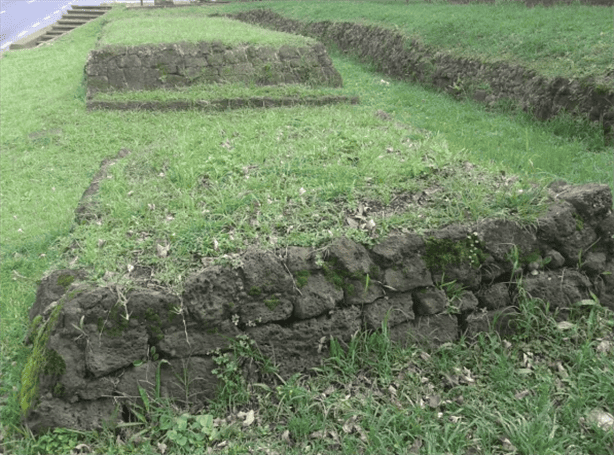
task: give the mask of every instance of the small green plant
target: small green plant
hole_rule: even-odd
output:
[[[443,273],[440,283],[435,286],[438,288],[444,290],[449,300],[448,313],[452,314],[456,314],[460,312],[456,305],[454,304],[465,291],[464,287],[455,280],[445,282],[445,273]]]
[[[254,341],[246,335],[239,335],[232,340],[231,349],[233,351],[222,353],[218,349],[213,357],[214,361],[218,366],[211,372],[221,380],[218,386],[218,396],[221,401],[228,403],[231,407],[238,404],[246,403],[250,397],[245,379],[241,373],[242,365],[247,361],[253,361],[260,367],[263,374],[268,374],[277,371],[269,359],[264,357],[257,347]]]
[[[79,444],[79,432],[72,431],[67,429],[57,428],[52,431],[37,438],[32,448],[30,453],[53,454],[62,454],[73,453],[74,448]]]
[[[578,231],[582,231],[584,227],[584,221],[580,215],[576,213],[573,213],[573,217],[576,221],[576,230]]]
[[[196,416],[185,413],[178,416],[163,415],[160,420],[160,429],[167,432],[164,439],[180,447],[184,447],[188,446],[195,447],[201,447],[208,442],[215,441],[219,436],[218,432],[213,425],[213,416],[209,414],[196,415]]]

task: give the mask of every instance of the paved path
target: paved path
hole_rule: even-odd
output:
[[[0,0],[0,53],[9,49],[10,44],[26,37],[58,21],[67,9],[71,9],[71,5],[98,6],[112,2],[107,0]],[[115,0],[119,3],[136,3],[140,4],[140,0]],[[144,0],[144,4],[149,3],[153,5],[153,0]]]

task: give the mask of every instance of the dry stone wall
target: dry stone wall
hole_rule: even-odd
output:
[[[237,82],[253,82],[260,85],[307,83],[335,87],[342,87],[342,77],[336,69],[322,44],[301,47],[283,46],[279,48],[251,45],[231,46],[218,42],[207,42],[191,43],[183,42],[170,44],[129,46],[112,45],[91,51],[84,70],[86,77],[89,98],[101,91],[158,89],[206,83]]]
[[[41,281],[30,317],[32,323],[28,338],[34,348],[22,375],[21,403],[27,425],[36,433],[52,426],[87,430],[120,420],[132,403],[139,399],[139,386],[153,394],[159,373],[161,395],[198,408],[214,396],[218,382],[214,354],[231,350],[231,343],[242,335],[254,341],[261,353],[277,365],[282,379],[317,366],[328,356],[331,337],[347,344],[358,330],[378,330],[386,320],[392,341],[404,345],[415,342],[434,345],[457,340],[462,334],[470,338],[492,328],[504,336],[514,332],[521,288],[532,298],[546,301],[564,317],[570,305],[596,294],[604,306],[614,310],[614,220],[611,191],[607,185],[568,186],[558,181],[550,187],[551,209],[532,226],[522,226],[510,221],[491,219],[472,225],[453,225],[421,235],[413,233],[391,235],[369,248],[345,238],[339,238],[322,250],[295,246],[277,251],[248,250],[225,264],[211,265],[185,281],[182,295],[175,295],[139,278],[137,270],[130,276],[137,283],[129,293],[116,286],[99,286],[87,281],[84,270],[56,270]],[[241,372],[248,381],[267,382],[273,378],[247,363]],[[444,279],[462,286],[451,292],[441,285]]]
[[[362,59],[375,63],[379,70],[394,77],[431,85],[458,97],[467,96],[493,107],[499,100],[512,100],[524,110],[533,113],[539,120],[546,120],[563,111],[586,117],[603,125],[605,134],[611,134],[614,123],[614,90],[610,84],[606,87],[598,87],[593,80],[572,80],[562,77],[548,78],[538,75],[535,71],[503,62],[497,63],[484,63],[474,60],[447,55],[424,46],[413,40],[409,40],[399,33],[378,27],[345,22],[333,22],[329,21],[306,23],[286,18],[269,10],[259,9],[228,15],[233,18],[272,29],[316,38],[326,44],[331,43],[343,50],[357,55]],[[609,78],[614,81],[614,72]]]
[[[533,7],[539,5],[543,6],[566,5],[572,4],[578,1],[583,4],[598,6],[614,6],[614,0],[513,0],[515,1],[525,3],[529,7]],[[481,3],[496,3],[496,0],[448,0],[448,3],[458,4]]]
[[[208,100],[172,101],[154,101],[150,102],[140,101],[86,101],[86,107],[87,111],[104,109],[115,110],[131,110],[164,111],[198,110],[208,112],[223,111],[231,109],[252,108],[267,108],[300,106],[323,106],[335,104],[359,104],[359,97],[337,96],[330,95],[317,97],[282,97],[278,98],[266,97],[232,98]]]

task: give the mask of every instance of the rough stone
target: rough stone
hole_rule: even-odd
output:
[[[402,323],[390,329],[389,334],[391,341],[399,345],[404,348],[413,344],[417,344],[426,347],[438,346],[447,342],[452,342],[458,339],[458,324],[456,318],[447,314],[440,314],[435,316],[425,317],[420,317],[413,321]]]
[[[413,300],[410,292],[402,294],[396,294],[383,298],[377,300],[370,305],[366,305],[363,310],[363,321],[367,329],[372,330],[376,330],[381,328],[387,316],[387,324],[389,328],[411,320],[415,319],[413,308]]]
[[[344,292],[325,279],[324,275],[318,274],[309,276],[307,285],[301,288],[302,295],[297,296],[294,308],[294,316],[299,319],[305,319],[317,316],[334,309],[337,304],[343,300]]]
[[[564,269],[560,272],[556,271],[547,271],[536,276],[526,276],[523,280],[523,286],[526,293],[529,298],[540,299],[545,302],[549,302],[551,308],[568,308],[573,304],[584,299],[590,298],[591,283],[587,277],[578,271],[571,269]]]
[[[582,269],[587,275],[591,276],[595,276],[605,271],[607,257],[605,253],[599,252],[598,253],[588,252],[583,260],[583,264]]]
[[[515,319],[520,316],[517,311],[512,307],[504,307],[499,309],[483,312],[479,312],[469,315],[465,324],[464,336],[470,339],[475,339],[480,333],[484,332],[488,333],[494,331],[502,337],[514,334],[516,329],[516,324]]]
[[[508,285],[504,283],[496,283],[490,287],[482,290],[477,294],[477,298],[480,304],[480,307],[490,310],[496,310],[511,305],[511,299],[508,288]]]
[[[476,296],[472,292],[466,291],[459,296],[457,300],[453,302],[460,312],[470,312],[478,308],[479,302]]]
[[[439,289],[421,289],[421,290],[413,293],[413,297],[415,304],[415,310],[418,315],[433,315],[444,311],[447,307],[449,302],[444,291]]]

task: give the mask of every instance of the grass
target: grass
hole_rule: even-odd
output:
[[[161,453],[163,443],[167,453],[203,453],[203,444],[217,443],[216,453],[261,453],[409,453],[411,447],[422,453],[532,453],[609,453],[614,443],[614,437],[584,419],[595,408],[614,413],[614,360],[596,349],[611,333],[612,314],[595,303],[577,305],[571,314],[572,329],[562,331],[540,302],[524,300],[521,308],[526,318],[522,331],[510,341],[486,334],[473,344],[466,340],[426,352],[416,346],[403,350],[390,345],[385,334],[360,334],[344,351],[335,347],[326,367],[311,377],[296,377],[275,389],[257,388],[248,392],[239,377],[228,375],[218,401],[200,415],[188,415],[152,396],[148,415],[131,427],[84,434],[61,430],[33,439],[20,425],[16,395],[21,370],[29,351],[22,343],[38,281],[46,271],[71,264],[88,269],[95,280],[108,270],[123,274],[128,265],[149,264],[160,281],[176,291],[204,257],[219,257],[247,246],[319,245],[343,234],[367,243],[375,241],[365,229],[349,229],[344,219],[362,202],[370,202],[379,239],[394,230],[430,228],[454,221],[471,221],[493,215],[531,221],[543,211],[543,185],[560,177],[571,183],[599,182],[611,184],[612,157],[597,129],[562,117],[541,125],[516,112],[485,112],[479,105],[385,78],[347,56],[331,54],[348,91],[360,94],[362,105],[206,113],[86,112],[82,75],[87,56],[113,18],[127,18],[121,7],[61,38],[51,46],[8,53],[0,62],[0,140],[2,176],[0,284],[2,291],[0,346],[0,442],[9,454],[69,453],[79,444],[88,444],[92,453]],[[74,209],[102,160],[114,156],[124,146],[133,152],[110,169],[110,177],[101,186],[97,223],[74,225]],[[441,14],[446,5],[363,3],[364,12],[388,13],[391,26],[404,7]],[[393,203],[397,195],[429,188],[439,188],[423,206]],[[325,4],[301,2],[256,4],[273,8],[313,8],[313,20],[321,20]],[[563,32],[568,42],[579,42],[587,27]],[[232,4],[201,10],[225,13],[251,5]],[[354,3],[325,3],[331,11],[354,10]],[[231,370],[238,358],[225,357],[220,374]],[[62,131],[30,140],[30,133],[57,129]],[[386,122],[373,114],[381,108],[394,119]],[[166,258],[155,254],[157,245],[170,246]],[[255,421],[244,426],[249,416],[237,412],[255,410]],[[169,16],[190,8],[164,10]],[[236,355],[251,355],[244,345]],[[475,167],[462,167],[469,160]]]
[[[311,38],[279,32],[268,31],[258,27],[247,25],[231,19],[218,17],[214,18],[201,15],[190,15],[190,11],[185,11],[182,15],[177,14],[164,17],[159,12],[142,10],[137,12],[126,9],[124,13],[131,16],[122,18],[118,17],[105,27],[98,46],[117,44],[125,45],[156,44],[160,43],[179,42],[218,41],[230,46],[248,43],[263,46],[279,47],[283,45],[298,46],[307,46],[316,42]],[[197,11],[204,8],[193,7],[188,10]]]
[[[310,22],[327,21],[343,21],[375,25],[394,30],[418,42],[461,57],[488,62],[504,62],[522,65],[548,77],[592,78],[608,90],[614,81],[614,65],[612,58],[614,51],[614,30],[612,26],[612,9],[605,6],[591,6],[575,3],[571,5],[539,6],[529,9],[520,1],[497,0],[495,4],[480,3],[454,4],[436,0],[428,3],[420,0],[412,0],[408,3],[395,0],[336,2],[327,1],[315,2],[272,2],[258,6],[270,9],[286,17]],[[254,9],[254,5],[237,2],[224,8],[224,12]]]

